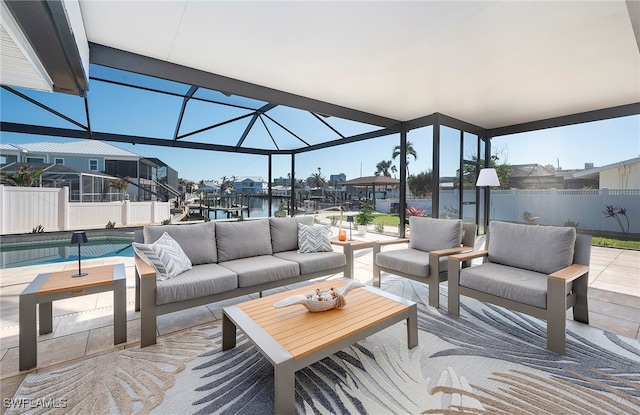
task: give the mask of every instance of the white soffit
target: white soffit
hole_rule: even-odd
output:
[[[590,1],[447,2],[443,1],[405,2],[310,2],[124,1],[114,2],[81,0],[80,4],[89,41],[339,105],[403,121],[438,112],[490,128],[640,102],[640,55],[624,0]]]
[[[89,47],[84,26],[84,22],[80,7],[79,0],[63,0],[63,2],[69,26],[72,32],[79,55],[86,80],[89,81],[89,72],[90,56]]]
[[[0,47],[2,60],[0,58],[0,83],[4,85],[9,85],[50,92],[53,90],[53,83],[36,54],[4,4],[4,2],[0,2]]]

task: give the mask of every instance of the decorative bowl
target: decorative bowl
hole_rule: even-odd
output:
[[[301,304],[307,308],[311,312],[318,312],[325,311],[336,308],[341,310],[346,304],[345,296],[348,292],[355,288],[366,286],[359,282],[353,281],[348,284],[338,289],[331,288],[328,290],[323,290],[317,289],[303,294],[291,296],[277,302],[272,306],[275,308],[281,308],[296,304]]]

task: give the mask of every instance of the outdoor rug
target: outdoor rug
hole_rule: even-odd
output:
[[[492,414],[640,414],[640,342],[568,320],[566,356],[562,356],[546,351],[546,326],[543,321],[463,297],[460,317],[449,316],[444,308],[438,310],[425,305],[427,286],[400,278],[385,278],[385,290],[418,302],[419,347],[407,349],[405,323],[397,324],[296,373],[296,409],[298,414],[448,414],[457,413]],[[273,413],[273,368],[239,331],[237,348],[221,352],[220,324],[207,328],[162,338],[156,346],[117,351],[47,372],[28,375],[17,392],[7,413],[37,413],[268,414]],[[445,284],[441,288],[441,303],[446,304]]]

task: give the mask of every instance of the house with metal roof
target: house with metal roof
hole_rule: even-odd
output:
[[[606,188],[611,189],[640,189],[640,157],[634,158],[617,162],[603,166],[587,169],[573,174],[574,178],[585,179],[598,180],[599,183],[598,188],[602,189]]]
[[[233,188],[235,192],[242,194],[253,194],[251,195],[266,194],[268,187],[268,183],[260,176],[242,176],[236,178],[233,183]]]
[[[176,171],[158,159],[145,157],[98,140],[80,140],[68,142],[43,142],[23,144],[4,143],[0,145],[0,163],[6,165],[3,171],[11,171],[11,165],[21,163],[44,166],[42,170],[51,173],[52,165],[61,165],[76,172],[76,176],[82,172],[100,174],[128,180],[131,184],[127,192],[133,200],[167,200],[180,195],[178,188],[178,175]],[[61,186],[67,181],[53,181]],[[70,191],[71,198],[76,193]]]

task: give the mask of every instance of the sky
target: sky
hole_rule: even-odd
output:
[[[598,167],[640,156],[640,115],[494,138],[491,145],[501,163],[514,164],[535,163],[568,169],[582,169],[588,162]],[[89,96],[92,126],[93,130],[165,138],[173,136],[182,98],[154,94],[150,104],[149,93],[128,88],[107,86],[97,82],[91,85]],[[179,177],[196,182],[234,176],[259,176],[268,179],[268,160],[267,156],[184,149],[180,148],[110,143],[144,157],[158,158],[179,172]],[[399,160],[392,160],[393,149],[399,142],[399,134],[296,155],[295,176],[305,178],[320,171],[323,176],[344,173],[348,179],[375,174],[377,162],[391,160],[399,170]],[[71,124],[5,91],[0,89],[0,119],[7,121],[71,128]],[[268,112],[274,119],[299,133],[300,137],[311,144],[338,137],[319,121],[304,111],[276,107]],[[191,100],[180,130],[181,135],[249,112],[245,109],[228,107],[214,111],[205,103]],[[408,139],[416,150],[417,159],[409,158],[409,174],[415,174],[432,168],[431,126],[409,132]],[[83,99],[72,96],[20,90],[72,118],[81,121],[85,119]],[[441,133],[441,176],[454,176],[458,168],[459,132],[445,127]],[[245,143],[252,145],[271,141],[267,129],[283,148],[289,145],[299,145],[299,141],[265,117],[265,125],[257,122]],[[203,132],[201,141],[235,145],[246,125],[246,120],[216,129],[215,138],[212,131]],[[74,140],[41,136],[0,132],[0,142],[14,144]],[[345,121],[327,116],[326,121],[347,136],[373,130],[370,126]],[[213,91],[198,91],[201,97],[221,99],[237,105],[255,108],[265,104],[240,97],[227,97]],[[286,177],[291,169],[291,157],[273,156],[273,178]],[[91,76],[100,75],[101,68],[93,71]],[[468,157],[471,150],[464,148],[463,153]],[[168,85],[178,91],[181,85]],[[127,74],[128,79],[138,75]]]

